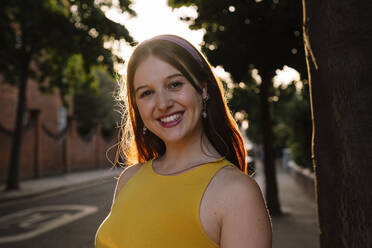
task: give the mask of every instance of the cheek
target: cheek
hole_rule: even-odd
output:
[[[193,108],[196,109],[202,108],[202,101],[201,97],[198,93],[190,92],[185,92],[178,95],[179,102],[180,101],[185,105]]]
[[[200,96],[198,95],[196,95],[192,100],[192,104],[195,110],[200,111],[202,110],[202,100]]]
[[[144,119],[144,122],[147,117],[148,119],[151,114],[151,108],[149,104],[144,102],[139,102],[141,103],[137,103],[137,108],[140,115],[143,121]]]

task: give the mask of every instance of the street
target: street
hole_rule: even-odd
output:
[[[115,179],[110,179],[101,183],[82,185],[81,186],[59,191],[29,199],[20,200],[0,205],[0,248],[42,248],[47,247],[60,248],[73,247],[90,248],[94,246],[94,239],[95,233],[99,225],[108,214],[111,204],[115,183]]]
[[[10,248],[17,247],[21,248],[48,247],[56,248],[63,247],[93,247],[95,234],[98,226],[107,215],[109,211],[114,191],[116,171],[103,175],[108,172],[99,170],[80,173],[72,173],[58,177],[41,179],[23,183],[23,192],[31,189],[35,190],[53,185],[61,186],[63,182],[68,182],[63,189],[55,190],[49,190],[37,196],[29,198],[15,198],[9,201],[1,201],[0,206],[0,248]],[[319,243],[316,212],[316,203],[305,195],[289,174],[279,170],[278,172],[279,192],[282,208],[285,213],[284,217],[273,217],[273,248],[296,248],[300,246],[304,248],[319,248]],[[257,175],[254,177],[264,191],[264,181],[261,163],[257,163]]]

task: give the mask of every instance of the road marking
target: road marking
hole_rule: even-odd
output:
[[[51,230],[67,224],[91,214],[97,211],[99,209],[95,206],[77,205],[54,205],[52,206],[42,206],[23,210],[1,217],[0,218],[0,244],[25,240],[36,236]]]

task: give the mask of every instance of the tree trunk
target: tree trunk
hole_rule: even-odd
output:
[[[29,70],[30,58],[29,54],[25,53],[24,61],[22,61],[20,82],[19,86],[18,95],[17,109],[16,116],[16,124],[13,134],[11,153],[8,171],[7,185],[6,189],[9,190],[19,189],[19,177],[20,157],[22,142],[23,130],[24,114],[26,110],[26,95],[28,74]]]
[[[318,65],[318,71],[314,66],[313,59],[309,57],[311,50],[305,36],[305,44],[311,89],[310,93],[312,98],[314,147],[313,152],[316,183],[321,247],[344,247],[363,248],[372,247],[372,119],[372,79],[371,75],[372,67],[372,5],[372,1],[342,0],[332,0],[328,1],[312,0],[303,6],[307,17],[311,45]]]
[[[273,146],[272,123],[271,113],[269,99],[269,92],[272,85],[272,74],[264,71],[261,72],[262,82],[260,88],[260,101],[263,135],[264,166],[266,189],[265,194],[266,198],[266,202],[271,215],[274,216],[281,215],[281,210],[278,195],[278,189],[276,176],[275,157]]]

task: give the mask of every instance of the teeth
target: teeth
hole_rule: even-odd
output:
[[[182,114],[176,114],[163,118],[159,119],[162,121],[160,122],[165,122],[165,123],[174,121],[174,120],[178,119],[181,115]]]

